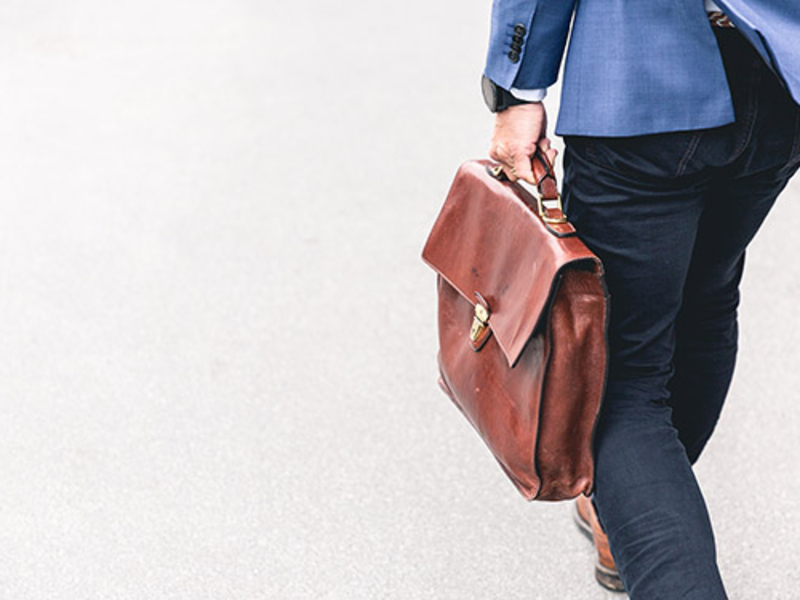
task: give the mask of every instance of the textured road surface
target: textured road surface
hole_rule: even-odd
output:
[[[0,598],[371,599],[598,599],[607,597],[592,580],[592,550],[572,525],[569,504],[528,505],[518,496],[470,428],[436,386],[434,277],[418,256],[459,162],[485,154],[491,123],[477,90],[488,27],[489,1],[311,2],[101,0],[7,0],[0,9],[0,411]],[[785,193],[749,256],[743,307],[740,369],[717,435],[697,468],[717,530],[720,563],[732,598],[796,598],[798,537],[800,386],[797,303],[800,289],[800,251],[800,180]]]

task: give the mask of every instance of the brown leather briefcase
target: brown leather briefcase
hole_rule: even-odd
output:
[[[606,335],[608,302],[601,261],[586,248],[564,216],[552,168],[544,155],[537,152],[532,159],[539,198],[506,179],[500,168],[486,161],[470,161],[461,166],[425,246],[421,258],[437,272],[440,385],[479,433],[503,469],[527,500],[563,500],[590,493],[594,483],[593,434],[605,386],[607,355]]]

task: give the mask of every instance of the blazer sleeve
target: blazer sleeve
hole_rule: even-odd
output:
[[[572,16],[577,0],[493,0],[491,26],[488,52],[484,74],[502,88],[534,89],[547,88],[556,81],[566,42]]]

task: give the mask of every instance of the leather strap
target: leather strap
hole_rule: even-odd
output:
[[[534,179],[537,183],[537,188],[543,200],[553,200],[558,199],[559,193],[558,194],[557,182],[554,169],[547,156],[537,148],[531,159]]]
[[[567,237],[575,234],[576,230],[567,220],[562,208],[554,169],[546,154],[537,148],[531,158],[533,176],[539,197],[536,201],[536,205],[532,206],[537,212],[550,232],[559,237]],[[487,166],[487,171],[495,178],[504,182],[509,180],[501,165]]]
[[[576,232],[574,227],[568,222],[562,208],[560,195],[558,191],[557,181],[554,168],[546,154],[537,147],[536,151],[531,158],[534,179],[537,183],[537,190],[540,196],[539,207],[540,214],[544,221],[546,227],[554,234],[560,237],[572,235]]]

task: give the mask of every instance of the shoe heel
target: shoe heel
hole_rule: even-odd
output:
[[[626,591],[619,575],[616,571],[611,571],[602,565],[597,563],[595,567],[595,577],[599,584],[606,589],[615,592],[624,592]]]
[[[583,519],[578,511],[576,506],[573,511],[573,520],[581,534],[588,540],[593,543],[593,535],[591,525]]]

